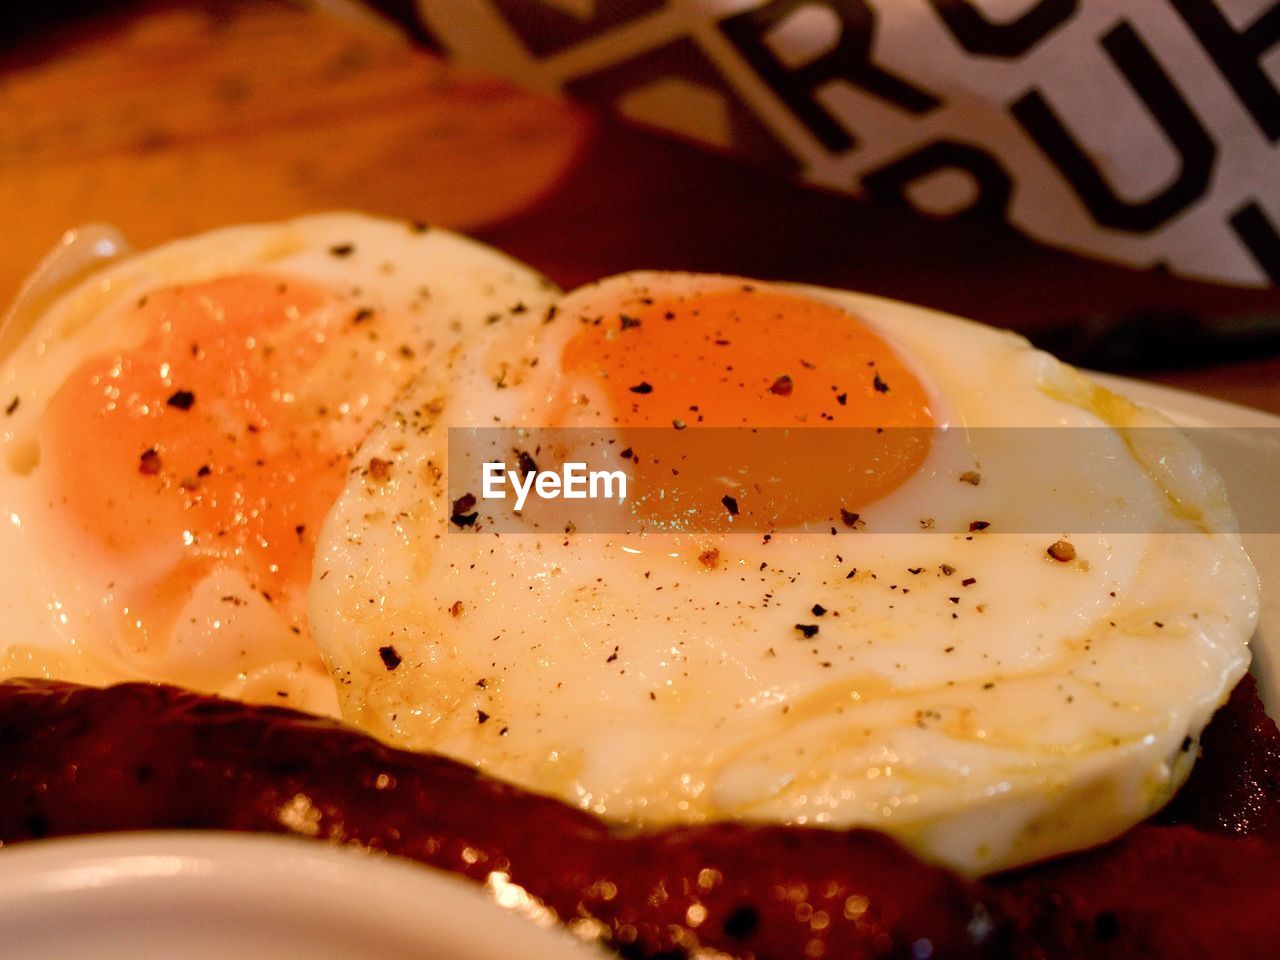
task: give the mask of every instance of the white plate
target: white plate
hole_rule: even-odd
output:
[[[1091,372],[1090,377],[1140,403],[1159,410],[1183,427],[1218,429],[1197,432],[1195,438],[1205,456],[1221,473],[1244,530],[1280,530],[1276,519],[1280,504],[1276,491],[1280,483],[1280,418],[1257,410],[1150,383]],[[1258,678],[1261,697],[1273,718],[1280,713],[1280,533],[1245,532],[1243,539],[1261,579],[1262,599],[1258,631],[1251,644],[1254,657],[1252,671]]]
[[[0,954],[7,960],[457,960],[599,960],[601,955],[558,928],[546,928],[495,905],[481,890],[457,878],[404,861],[304,839],[262,835],[154,832],[49,840],[19,846],[0,855]]]

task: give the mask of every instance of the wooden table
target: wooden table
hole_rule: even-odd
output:
[[[856,200],[801,189],[680,144],[633,130],[546,96],[522,92],[499,80],[454,70],[386,27],[309,10],[277,0],[138,0],[35,27],[0,57],[0,294],[5,299],[65,228],[90,221],[114,222],[140,247],[223,224],[273,219],[326,208],[351,208],[427,220],[472,233],[531,263],[566,287],[628,268],[674,268],[730,272],[851,287],[915,301],[1032,333],[1073,317],[1153,309],[1186,309],[1208,313],[1280,312],[1280,292],[1222,288],[1113,267],[1039,247],[1003,227],[980,223],[934,223]],[[1192,370],[1147,372],[1154,379],[1280,413],[1280,358],[1261,357]]]

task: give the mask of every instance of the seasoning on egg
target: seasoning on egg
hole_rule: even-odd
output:
[[[630,392],[638,394],[645,395],[652,393],[653,389],[652,385],[647,382],[642,381],[642,382],[629,388]]]
[[[735,498],[728,495],[723,495],[720,501],[728,512],[730,516],[737,516],[739,513],[739,506]]]
[[[330,246],[329,253],[336,257],[345,257],[354,252],[355,246],[351,243],[343,243]]]
[[[816,624],[808,624],[796,623],[794,628],[802,634],[805,639],[810,639],[816,635],[819,631],[819,626]]]
[[[855,528],[860,522],[860,514],[841,508],[840,513],[842,521],[846,527]]]
[[[473,510],[477,501],[474,495],[467,492],[453,502],[450,521],[459,528],[463,528],[474,525],[479,514]]]
[[[625,314],[620,314],[621,329],[624,331],[641,326],[641,320],[635,317]]]
[[[793,383],[792,378],[788,375],[784,374],[777,377],[769,389],[770,393],[780,396],[790,396],[793,392]]]
[[[391,465],[391,461],[377,457],[372,457],[369,462],[368,467],[369,474],[374,480],[381,481],[386,481],[389,477]]]
[[[959,481],[976,486],[980,484],[981,480],[981,476],[979,472],[975,471],[965,471],[958,476]]]
[[[20,404],[20,397],[15,395],[11,401],[7,406],[5,410],[6,415],[9,416],[16,412]]]
[[[1057,561],[1062,562],[1069,562],[1076,559],[1076,551],[1073,544],[1065,540],[1057,540],[1047,548],[1047,555]]]
[[[976,520],[969,523],[968,528],[969,532],[980,532],[985,530],[990,527],[990,523],[986,521]]]
[[[393,671],[402,663],[403,659],[392,645],[387,645],[379,648],[378,653],[385,667],[389,671]]]
[[[535,459],[526,451],[520,450],[516,450],[517,467],[521,475],[521,479],[537,472],[538,468]]]
[[[352,317],[352,324],[361,324],[373,318],[375,312],[373,308],[365,306],[358,309]]]
[[[876,392],[884,394],[889,392],[889,386],[881,377],[878,371],[874,374],[873,385]]]
[[[161,470],[162,466],[162,461],[158,451],[154,448],[150,448],[141,454],[139,460],[139,473],[149,476],[158,474]]]

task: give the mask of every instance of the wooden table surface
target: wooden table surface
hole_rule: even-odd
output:
[[[465,230],[522,258],[566,286],[630,268],[669,268],[721,271],[850,287],[919,302],[1033,334],[1074,317],[1181,308],[1206,314],[1280,313],[1280,292],[1225,288],[1113,267],[1039,247],[1004,227],[981,223],[935,223],[853,199],[804,190],[689,147],[627,128],[545,95],[527,93],[489,77],[455,71],[393,30],[276,0],[138,0],[34,25],[0,56],[0,299],[6,299],[65,228],[92,221],[115,223],[139,248],[216,226],[340,207],[414,218]],[[1143,371],[1153,379],[1280,413],[1280,357],[1258,356],[1195,369]]]

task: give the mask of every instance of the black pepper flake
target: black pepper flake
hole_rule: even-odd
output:
[[[966,577],[961,582],[962,586],[967,587],[972,585],[977,582],[976,578],[970,577]]]
[[[994,682],[988,681],[983,684],[982,687],[983,690],[989,690],[994,688],[995,684]]]
[[[478,515],[473,509],[476,503],[476,497],[470,493],[466,493],[453,502],[450,521],[459,528],[473,526],[476,522]]]
[[[176,408],[183,411],[189,410],[194,404],[195,400],[195,396],[193,392],[186,390],[178,390],[169,397],[166,402],[168,406]]]
[[[373,318],[375,312],[373,308],[365,306],[358,309],[352,317],[352,324],[362,324]]]
[[[211,467],[207,464],[200,467],[197,471],[197,477],[204,477],[210,475],[212,471]]]
[[[15,395],[8,405],[6,406],[5,411],[6,416],[10,416],[16,412],[20,404],[20,397]]]
[[[483,710],[477,709],[477,724],[483,724],[490,719],[490,715]]]
[[[162,461],[158,451],[154,448],[150,448],[141,454],[139,460],[139,473],[149,476],[158,474],[162,468]]]
[[[382,458],[374,457],[369,460],[368,469],[369,474],[375,481],[386,481],[389,477],[391,465],[391,461]]]
[[[619,647],[615,645],[610,655],[606,659],[605,663],[610,663],[614,662],[618,659]]]
[[[721,499],[722,504],[731,516],[737,516],[739,513],[739,507],[736,499],[728,495],[724,495]]]
[[[394,671],[402,662],[403,658],[399,655],[394,646],[388,645],[379,648],[379,655],[385,667],[389,671]]]
[[[939,568],[942,573],[946,576],[950,576],[955,573],[955,569],[951,564],[942,563]]]
[[[538,468],[536,462],[533,458],[527,451],[517,450],[516,453],[517,466],[522,479],[530,474],[537,472]]]
[[[848,397],[847,393],[841,393],[836,396],[837,403],[843,406],[847,404]]]
[[[976,486],[981,483],[981,475],[976,471],[965,471],[958,476],[959,481]]]
[[[913,575],[918,575],[923,571],[924,567],[914,567],[912,568],[907,568],[907,572]]]
[[[1189,736],[1185,736],[1180,746],[1180,752],[1188,752],[1193,744],[1193,739]]]
[[[681,419],[677,418],[672,421],[673,428],[677,430],[683,430],[687,428],[687,423]]]
[[[885,381],[881,378],[880,374],[876,371],[873,381],[873,387],[876,392],[884,394],[889,392],[889,387]]]
[[[330,246],[329,253],[336,257],[346,257],[353,253],[355,248],[353,243],[343,243]]]
[[[780,396],[790,396],[793,391],[793,382],[791,376],[783,374],[777,377],[769,389],[770,393]]]
[[[653,388],[651,384],[642,381],[642,382],[629,388],[630,392],[643,395],[647,395],[653,392]]]
[[[799,631],[805,639],[810,639],[816,635],[819,631],[819,626],[816,624],[806,624],[796,623],[794,628]]]
[[[968,526],[969,532],[980,532],[985,530],[990,527],[990,522],[978,520],[976,521],[971,521]]]
[[[1047,555],[1058,562],[1069,562],[1075,560],[1077,555],[1074,546],[1070,542],[1063,540],[1058,540],[1049,546],[1046,551]]]
[[[814,604],[811,611],[814,616],[821,617],[827,612],[826,608],[819,604]]]
[[[641,320],[633,316],[622,314],[620,316],[621,326],[621,330],[625,331],[631,329],[641,326]]]
[[[860,521],[860,514],[841,508],[840,513],[842,521],[846,527],[854,528]]]
[[[304,524],[295,525],[295,533],[300,544],[303,541],[306,528]]]

